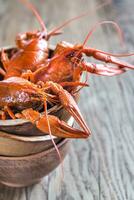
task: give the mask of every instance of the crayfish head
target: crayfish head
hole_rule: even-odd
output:
[[[75,61],[76,63],[76,60],[79,61],[77,60],[81,60],[82,56],[82,52],[83,46],[78,44],[76,45],[74,45],[70,43],[64,41],[60,42],[56,47],[55,52],[56,56],[57,54],[60,55],[68,60],[68,61],[73,62]]]
[[[81,61],[83,56],[82,53],[82,46],[80,45],[76,45],[72,48],[71,48],[69,53],[67,53],[66,58],[68,58],[71,62],[72,63],[76,65],[77,67],[77,63],[78,65]]]
[[[31,40],[32,39],[38,39],[36,38],[41,39],[43,39],[41,38],[46,39],[47,38],[47,34],[46,31],[34,30],[36,31],[30,32],[25,33],[27,34],[27,39]]]
[[[62,54],[60,55],[65,54],[67,53],[65,52],[69,52],[73,47],[74,46],[70,43],[64,41],[60,41],[62,42],[58,43],[54,52],[54,54]]]

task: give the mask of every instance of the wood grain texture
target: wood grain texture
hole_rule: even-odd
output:
[[[60,181],[61,168],[60,167],[55,171],[45,178],[38,184],[27,188],[17,189],[13,189],[3,186],[0,187],[0,200],[89,200],[134,200],[134,157],[133,153],[134,139],[134,105],[133,101],[134,97],[134,72],[128,72],[119,77],[105,78],[91,75],[89,78],[90,88],[82,91],[79,105],[84,116],[93,133],[92,137],[86,140],[73,140],[70,152],[64,163],[64,179],[62,185]],[[124,32],[125,46],[121,48],[117,35],[111,25],[98,28],[96,32],[91,38],[87,44],[109,52],[132,52],[134,44],[134,32],[133,28],[134,20],[134,2],[131,0],[113,0],[110,5],[98,12],[95,12],[92,17],[88,16],[72,24],[64,29],[64,34],[51,40],[51,43],[55,44],[60,40],[65,40],[69,42],[78,43],[83,41],[89,29],[94,23],[103,19],[108,19],[117,21],[121,26]],[[1,26],[0,37],[0,46],[12,44],[16,33],[32,29],[39,26],[36,20],[28,10],[14,0],[0,0],[0,22]],[[97,4],[102,2],[102,0],[52,0],[40,1],[33,0],[44,19],[49,30],[57,24],[88,9],[91,10],[95,8]],[[134,58],[125,58],[130,62],[134,64]]]

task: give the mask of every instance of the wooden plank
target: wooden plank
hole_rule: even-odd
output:
[[[133,100],[134,94],[134,72],[129,72],[119,77],[115,77],[109,78],[90,75],[89,79],[90,89],[84,89],[81,93],[81,97],[79,105],[84,116],[93,133],[92,137],[86,140],[73,140],[70,152],[64,163],[64,179],[61,184],[61,167],[43,179],[41,183],[27,188],[17,189],[13,189],[3,186],[0,187],[0,199],[5,200],[40,200],[44,199],[53,200],[57,199],[66,200],[112,200],[134,200],[134,158],[133,154],[134,138],[133,134],[134,130],[134,116],[133,118],[134,108]],[[51,43],[56,44],[59,40],[63,40],[74,43],[81,43],[84,39],[90,28],[97,21],[104,19],[114,20],[119,22],[124,32],[126,45],[123,49],[119,43],[117,35],[111,26],[99,28],[89,41],[88,44],[109,52],[129,52],[133,51],[134,35],[133,27],[134,19],[133,9],[134,5],[133,1],[112,1],[111,5],[94,14],[94,16],[85,18],[71,24],[65,29],[65,33],[59,37],[51,39]],[[16,33],[28,30],[35,28],[38,24],[32,14],[15,0],[11,1],[4,1],[0,0],[0,21],[1,25],[0,40],[1,46],[12,44]],[[84,0],[65,1],[61,0],[37,1],[34,0],[35,4],[46,22],[49,29],[60,23],[64,20],[76,15],[88,9],[91,10],[95,8],[99,0],[94,1]],[[134,63],[134,59],[126,58],[129,62]]]

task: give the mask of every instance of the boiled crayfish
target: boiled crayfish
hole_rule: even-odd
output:
[[[66,21],[62,24],[51,31],[47,33],[47,29],[42,19],[37,11],[31,3],[26,0],[20,0],[25,3],[27,7],[31,9],[34,14],[39,22],[40,26],[41,26],[41,30],[37,30],[32,32],[27,32],[20,34],[19,33],[16,37],[16,45],[18,49],[17,53],[15,53],[10,60],[6,54],[5,53],[3,49],[1,55],[1,60],[3,64],[4,70],[0,69],[0,73],[4,76],[4,79],[14,76],[21,76],[22,73],[28,70],[32,71],[33,73],[39,66],[44,65],[49,55],[48,40],[49,42],[50,37],[61,34],[61,29],[68,24],[88,14],[89,13],[84,13],[78,16],[72,18]],[[106,2],[103,6],[107,4]]]
[[[0,82],[0,103],[1,115],[1,119],[6,119],[6,113],[13,119],[20,117],[27,119],[36,124],[37,128],[38,128],[45,133],[49,133],[47,122],[47,118],[50,125],[51,129],[53,135],[61,137],[65,137],[84,138],[88,137],[90,135],[90,131],[85,122],[83,118],[75,101],[69,92],[63,89],[61,85],[53,82],[46,82],[42,88],[40,88],[36,85],[24,79],[17,77],[12,77],[7,79]],[[64,122],[59,119],[55,116],[47,114],[47,107],[45,106],[44,114],[41,115],[39,112],[34,110],[35,108],[36,110],[42,105],[47,105],[47,102],[53,103],[54,100],[52,95],[49,93],[52,92],[60,102],[65,109],[73,116],[83,129],[83,131],[78,130],[69,126]],[[16,110],[18,112],[15,114]]]
[[[1,67],[0,72],[4,77],[4,81],[0,81],[0,115],[2,120],[6,119],[9,115],[11,119],[22,118],[30,120],[39,129],[46,134],[52,132],[53,135],[61,137],[82,138],[87,138],[91,133],[85,122],[75,101],[72,94],[78,86],[87,86],[87,83],[80,82],[80,78],[83,71],[100,75],[111,76],[122,74],[128,70],[126,69],[134,69],[134,66],[128,63],[121,61],[116,57],[123,56],[121,55],[115,55],[93,48],[85,47],[85,45],[93,31],[98,25],[108,23],[112,24],[117,28],[120,34],[120,28],[115,22],[109,21],[104,21],[95,25],[91,31],[88,34],[83,44],[75,45],[65,42],[60,42],[54,50],[54,55],[48,59],[48,40],[52,35],[59,34],[59,31],[62,26],[48,33],[44,24],[40,17],[30,3],[26,4],[31,8],[37,17],[42,27],[42,31],[30,32],[18,35],[16,39],[16,43],[19,50],[9,60],[3,50],[2,53],[2,61],[5,72]],[[57,102],[61,104],[64,109],[66,109],[69,114],[73,116],[83,130],[83,131],[73,128],[69,126],[51,113],[46,112],[49,104],[53,107]],[[108,64],[96,64],[84,61],[84,55],[94,58],[98,60],[115,65],[115,67],[111,66]],[[39,113],[41,107],[44,107],[44,114]],[[128,54],[129,56],[134,54]],[[67,92],[71,90],[71,93]]]
[[[86,43],[90,35],[91,34],[88,34],[83,44],[79,45],[73,45],[69,43],[63,41],[59,43],[54,51],[54,55],[52,59],[51,59],[43,66],[39,67],[36,71],[32,72],[28,71],[28,72],[22,74],[22,77],[28,79],[33,83],[37,83],[41,81],[45,83],[45,82],[49,81],[53,81],[65,86],[72,83],[75,83],[74,86],[80,85],[80,78],[83,71],[99,75],[110,76],[118,75],[123,73],[127,71],[127,69],[134,69],[134,66],[117,58],[118,57],[124,55],[116,55],[105,52],[94,48],[86,47],[85,46]],[[98,60],[105,62],[107,64],[98,64],[87,62],[84,59],[83,55],[85,55],[89,57],[92,57]],[[103,21],[105,22],[97,23],[97,25],[108,23],[115,25],[117,27],[116,23],[112,21]],[[133,53],[131,54],[127,54],[124,56],[130,56],[134,55]],[[114,67],[108,64],[112,64],[115,65]]]
[[[0,68],[0,74],[4,75],[4,79],[14,76],[22,76],[20,75],[28,70],[32,72],[36,71],[40,66],[45,64],[48,58],[49,54],[48,42],[49,40],[52,36],[61,34],[61,29],[72,22],[78,19],[87,15],[89,15],[89,12],[82,13],[81,15],[72,18],[66,21],[62,24],[51,31],[47,33],[47,29],[42,19],[39,14],[35,8],[31,3],[26,0],[19,0],[21,1],[32,11],[39,23],[41,27],[41,30],[37,30],[32,32],[27,32],[20,34],[19,33],[16,37],[16,45],[18,49],[17,53],[15,53],[10,60],[6,54],[5,53],[3,49],[1,55],[1,60],[3,64],[4,70]],[[94,12],[105,6],[110,3],[107,1],[97,7],[94,11]],[[91,12],[90,15],[92,14]]]

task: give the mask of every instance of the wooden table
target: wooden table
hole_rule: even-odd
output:
[[[3,186],[0,187],[0,200],[43,200],[47,199],[52,200],[115,200],[134,200],[134,153],[133,155],[134,144],[134,71],[130,71],[118,77],[103,77],[91,75],[89,77],[90,88],[84,89],[81,93],[81,97],[79,105],[80,109],[93,133],[91,138],[84,140],[73,140],[69,153],[64,162],[64,179],[62,185],[60,182],[61,168],[59,167],[47,177],[44,178],[39,184],[20,189],[13,189]],[[94,34],[89,40],[87,45],[101,49],[110,52],[118,53],[129,52],[133,52],[134,40],[134,33],[133,29],[134,25],[134,2],[131,0],[113,0],[110,5],[88,16],[74,22],[64,29],[64,34],[58,37],[52,37],[51,42],[53,45],[62,40],[74,43],[82,43],[91,27],[98,21],[104,20],[114,20],[118,22],[123,30],[125,46],[121,47],[117,34],[112,25],[105,25],[97,29]],[[15,36],[18,32],[29,31],[39,27],[38,23],[35,18],[28,9],[16,0],[0,0],[0,45],[3,46],[13,44]],[[69,18],[88,10],[91,12],[98,4],[104,2],[101,0],[54,0],[38,0],[40,1],[33,0],[45,22],[49,30]],[[134,64],[134,58],[128,57],[124,59]]]

